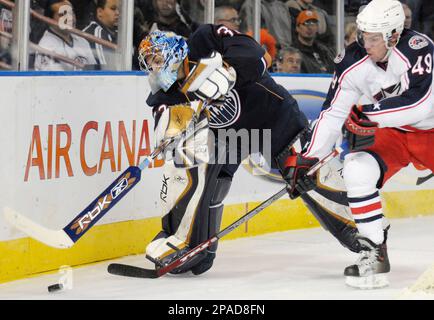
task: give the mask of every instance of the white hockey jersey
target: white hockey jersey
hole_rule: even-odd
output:
[[[335,73],[325,102],[314,129],[310,143],[304,155],[310,157],[322,158],[331,150],[340,136],[342,127],[353,105],[358,104],[362,99],[368,103],[363,105],[363,111],[371,120],[379,123],[379,127],[394,127],[404,131],[434,130],[434,95],[432,91],[433,79],[433,55],[434,47],[432,42],[428,37],[405,28],[397,46],[393,48],[389,56],[386,71],[381,67],[371,60],[364,49],[355,42],[335,58]]]
[[[87,40],[78,36],[71,34],[73,42],[72,47],[68,44],[60,37],[48,29],[45,32],[39,43],[39,46],[76,61],[85,65],[95,65],[96,61],[93,54],[90,46]],[[68,71],[81,70],[74,66],[41,53],[37,53],[35,59],[35,70],[42,71]]]

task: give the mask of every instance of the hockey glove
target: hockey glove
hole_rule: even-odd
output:
[[[227,94],[232,89],[235,84],[236,78],[236,72],[234,68],[229,66],[224,65],[221,54],[215,51],[208,58],[202,58],[189,74],[182,85],[181,91],[184,93],[193,92],[198,97],[203,100],[215,100]]]
[[[200,99],[187,104],[180,104],[167,107],[164,105],[154,109],[154,116],[156,123],[155,127],[156,147],[165,141],[169,140],[173,141],[164,149],[163,156],[166,160],[174,158],[176,167],[191,167],[209,160],[208,139],[209,128],[208,121],[208,111],[203,108],[203,103]]]
[[[318,162],[318,158],[305,157],[295,152],[294,149],[290,149],[287,156],[283,157],[278,161],[278,165],[283,178],[288,184],[288,192],[291,199],[295,199],[301,195],[315,188],[316,186],[316,173],[311,176],[306,175],[310,168]]]
[[[363,150],[373,145],[375,141],[375,134],[378,128],[378,123],[376,122],[370,121],[368,117],[360,111],[356,105],[354,105],[351,110],[351,111],[342,128],[342,131],[344,138],[348,139],[350,151],[358,151]]]

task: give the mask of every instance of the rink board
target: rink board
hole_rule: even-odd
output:
[[[51,229],[60,229],[79,212],[129,165],[137,165],[153,148],[153,122],[150,110],[144,102],[149,92],[145,77],[135,73],[69,74],[37,74],[25,73],[0,76],[0,85],[2,89],[1,128],[1,169],[3,180],[0,195],[2,205],[10,206],[37,222]],[[21,278],[29,275],[58,269],[62,265],[78,265],[131,254],[143,253],[145,246],[160,228],[158,197],[161,183],[162,161],[156,161],[152,168],[145,170],[142,174],[142,182],[71,249],[65,250],[52,249],[11,228],[0,215],[0,282]],[[227,239],[300,228],[317,227],[318,223],[300,201],[281,200],[229,235]],[[253,177],[244,168],[240,168],[235,177],[230,194],[226,200],[223,226],[227,225],[278,190],[281,185],[261,177]],[[434,214],[434,207],[432,203],[434,184],[430,181],[418,188],[409,184],[391,183],[384,194],[386,215],[390,218]],[[310,118],[314,118],[328,88],[330,77],[292,77],[277,75],[276,79],[294,94],[300,105]],[[418,173],[415,169],[409,168],[405,177]]]

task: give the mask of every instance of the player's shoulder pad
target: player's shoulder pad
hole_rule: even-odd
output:
[[[367,54],[365,49],[361,47],[358,43],[354,42],[344,49],[336,56],[334,60],[335,68],[335,72],[339,75],[356,63],[364,58]]]
[[[431,54],[434,50],[434,46],[433,42],[429,37],[424,34],[416,32],[416,31],[408,29],[404,29],[396,48],[405,55],[409,61],[416,59],[418,55],[430,52]]]

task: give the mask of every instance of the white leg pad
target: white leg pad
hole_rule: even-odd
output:
[[[167,244],[169,243],[179,249],[182,249],[186,247],[186,244],[181,240],[173,235],[167,238],[161,238],[153,241],[147,246],[146,251],[146,255],[147,255],[155,259],[162,259],[170,254],[175,252],[175,250]]]

